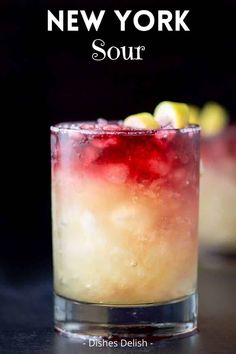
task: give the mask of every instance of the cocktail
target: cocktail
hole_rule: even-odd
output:
[[[200,243],[202,251],[202,260],[211,264],[214,255],[236,255],[236,211],[235,207],[236,201],[236,125],[229,124],[229,115],[227,111],[223,106],[216,102],[207,102],[200,111],[199,107],[190,106],[190,122],[197,122],[201,127],[201,158],[203,165],[203,172],[200,182],[200,216],[199,229]]]
[[[215,135],[203,137],[201,145],[201,156],[205,166],[203,175],[201,179],[200,208],[200,238],[203,249],[224,255],[231,254],[236,254],[236,211],[235,207],[236,203],[236,125],[226,127],[223,131]]]
[[[58,330],[69,335],[90,336],[142,336],[146,335],[169,336],[191,332],[196,328],[197,314],[197,297],[196,292],[198,245],[197,235],[198,213],[199,157],[199,127],[191,125],[179,128],[168,123],[162,126],[149,120],[145,115],[140,119],[117,122],[107,122],[103,120],[89,123],[62,123],[51,128],[52,138],[52,194],[54,281],[55,295],[55,325]]]

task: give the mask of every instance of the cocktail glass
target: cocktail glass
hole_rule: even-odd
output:
[[[200,226],[199,231],[201,244],[204,251],[208,251],[224,255],[236,253],[236,163],[236,125],[226,127],[223,132],[217,135],[206,137],[202,137],[201,148],[201,156],[204,166],[204,172],[201,178],[200,199]]]
[[[94,336],[121,336],[141,337],[150,335],[160,337],[179,335],[193,332],[197,325],[197,296],[196,291],[198,247],[197,230],[198,218],[199,166],[199,127],[193,125],[183,129],[160,129],[150,130],[125,128],[121,123],[108,123],[101,121],[97,123],[62,123],[51,128],[52,154],[52,198],[53,232],[54,285],[55,293],[55,328],[65,334],[83,337]]]

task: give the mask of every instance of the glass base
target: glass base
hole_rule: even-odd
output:
[[[55,294],[55,314],[55,329],[68,336],[77,337],[84,340],[94,337],[106,338],[119,337],[124,338],[149,337],[166,338],[174,336],[185,335],[189,334],[195,331],[197,327],[198,298],[196,293],[172,302],[153,304],[131,305],[111,305],[95,304],[78,302],[64,298]]]

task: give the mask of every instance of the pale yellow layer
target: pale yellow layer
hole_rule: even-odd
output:
[[[196,227],[196,220],[192,220],[193,212],[189,203],[179,194],[166,191],[162,192],[155,186],[151,188],[146,188],[121,184],[111,184],[93,181],[81,182],[81,186],[72,179],[58,176],[54,179],[53,192],[53,220],[54,273],[55,289],[58,294],[74,300],[99,303],[116,304],[135,304],[161,302],[180,298],[194,292],[196,283],[197,250]]]

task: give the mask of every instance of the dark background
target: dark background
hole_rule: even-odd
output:
[[[1,1],[1,44],[0,67],[2,93],[0,106],[1,118],[1,183],[0,204],[1,208],[0,225],[1,240],[0,253],[1,272],[7,284],[14,286],[35,279],[35,274],[48,274],[51,270],[50,170],[50,157],[49,128],[52,123],[68,120],[85,120],[100,117],[111,119],[120,119],[133,112],[144,111],[152,111],[157,103],[165,99],[184,101],[200,105],[209,100],[216,100],[227,107],[233,120],[236,115],[235,87],[236,81],[235,20],[236,9],[235,1],[199,2],[195,6],[193,2],[165,1],[121,1],[117,2],[103,1],[80,1],[51,0],[47,1]],[[154,12],[160,9],[190,9],[187,23],[192,32],[158,32],[156,28],[148,32],[137,32],[129,21],[129,31],[120,33],[110,11],[120,9],[148,9]],[[55,13],[59,9],[108,9],[101,30],[88,32],[81,27],[80,32],[47,32],[47,8]],[[91,59],[92,50],[91,43],[96,38],[102,38],[108,46],[115,45],[145,45],[144,60],[139,62],[111,61],[96,62]]]

